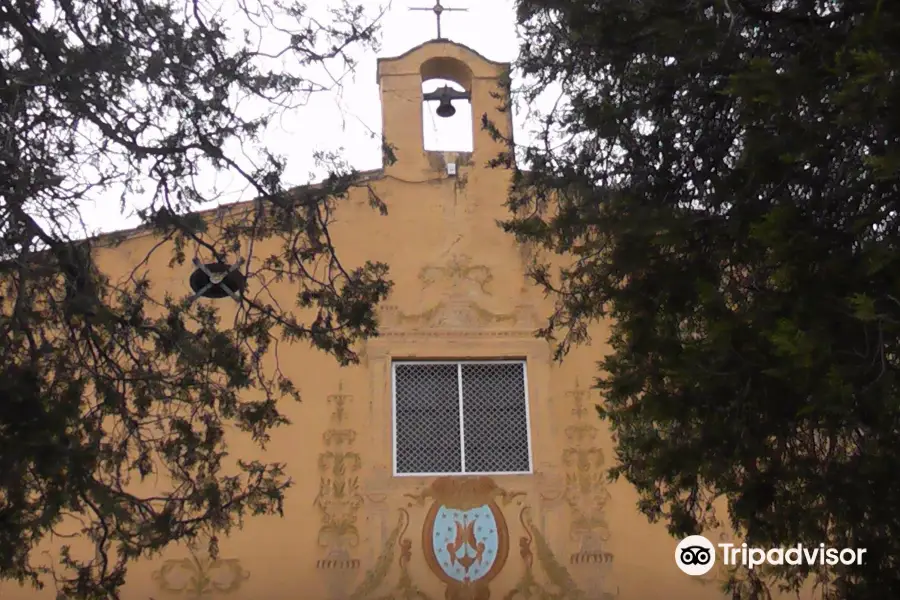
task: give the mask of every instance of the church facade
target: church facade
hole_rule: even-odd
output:
[[[124,599],[361,600],[405,598],[462,600],[595,599],[642,600],[660,598],[700,600],[722,598],[719,570],[693,578],[679,571],[673,558],[678,541],[636,512],[637,495],[626,482],[608,483],[605,475],[614,458],[611,437],[593,407],[603,400],[591,387],[608,332],[596,326],[592,345],[578,348],[560,364],[553,361],[551,344],[533,335],[553,307],[524,277],[533,249],[519,246],[495,224],[505,217],[509,172],[484,165],[501,149],[479,125],[483,112],[509,134],[511,115],[498,111],[495,97],[510,69],[452,41],[435,40],[378,63],[385,137],[396,147],[397,162],[366,176],[367,182],[388,205],[390,214],[380,217],[370,209],[365,188],[352,192],[331,232],[344,261],[382,260],[390,265],[394,291],[380,311],[380,335],[361,346],[361,364],[342,368],[333,359],[299,344],[280,348],[280,365],[296,382],[305,401],[283,407],[293,425],[276,430],[264,453],[235,437],[233,455],[285,463],[295,485],[288,491],[284,517],[256,517],[219,544],[221,554],[213,561],[200,550],[171,545],[160,557],[135,563],[122,593]],[[425,152],[422,127],[423,80],[454,80],[471,94],[474,150],[470,153]],[[136,233],[121,246],[101,251],[100,264],[109,272],[124,272],[157,241],[148,233]],[[183,295],[192,266],[170,269],[162,251],[148,267],[161,274],[155,284]],[[0,590],[3,599],[55,598],[51,588],[39,592],[4,583]],[[230,299],[218,301],[227,323]]]

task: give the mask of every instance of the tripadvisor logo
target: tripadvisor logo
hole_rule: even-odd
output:
[[[810,547],[800,544],[786,548],[776,548],[766,549],[750,547],[746,544],[737,545],[730,543],[722,543],[717,545],[722,551],[722,561],[724,565],[733,566],[739,565],[752,569],[763,564],[780,565],[818,565],[822,566],[851,565],[861,565],[866,549],[845,548],[841,549],[826,547],[823,543],[816,547]],[[716,561],[716,548],[706,537],[695,535],[683,539],[676,548],[675,553],[676,564],[684,573],[694,576],[704,575],[712,569]]]
[[[712,569],[716,561],[715,547],[707,538],[697,535],[685,537],[678,545],[675,551],[675,558],[677,566],[686,574],[694,576],[704,575]]]

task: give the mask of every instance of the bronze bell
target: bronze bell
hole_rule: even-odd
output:
[[[452,102],[451,98],[447,97],[442,97],[439,104],[438,108],[436,109],[436,113],[439,117],[446,118],[452,117],[456,113],[456,109],[452,106]]]
[[[439,100],[439,105],[435,113],[442,118],[449,118],[456,114],[456,109],[452,106],[452,101],[456,99],[462,99],[471,100],[471,95],[467,92],[460,92],[455,90],[449,86],[445,86],[423,96],[423,99],[427,101],[432,100]]]

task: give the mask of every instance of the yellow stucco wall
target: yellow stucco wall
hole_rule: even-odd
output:
[[[597,361],[605,351],[606,327],[595,327],[593,345],[577,349],[560,365],[551,362],[551,347],[532,334],[552,308],[523,277],[529,254],[494,224],[504,216],[509,173],[482,166],[499,149],[480,129],[478,116],[485,112],[508,126],[508,117],[492,111],[496,101],[489,96],[506,68],[453,43],[431,42],[395,59],[378,61],[386,137],[396,146],[399,161],[369,182],[389,207],[389,216],[380,216],[368,206],[367,191],[359,188],[341,206],[332,233],[342,260],[350,266],[377,259],[389,263],[396,290],[382,311],[382,336],[363,345],[361,365],[341,368],[330,358],[298,344],[280,348],[280,366],[296,380],[304,402],[286,402],[283,411],[295,424],[275,431],[265,455],[235,434],[231,439],[232,455],[285,462],[296,485],[287,494],[285,516],[251,518],[243,530],[220,542],[221,556],[215,564],[183,547],[169,547],[162,557],[133,565],[122,596],[127,600],[157,598],[309,599],[444,598],[448,587],[427,564],[422,535],[433,503],[495,502],[509,550],[496,575],[472,597],[460,588],[448,598],[534,598],[711,599],[724,597],[716,586],[682,574],[672,561],[676,543],[660,525],[651,525],[635,511],[636,493],[624,482],[609,486],[604,478],[613,456],[610,436],[592,407],[601,400],[591,388]],[[393,477],[392,470],[391,360],[400,358],[522,358],[526,361],[534,474],[475,478]],[[458,78],[473,94],[474,151],[471,157],[422,152],[421,88],[424,64],[425,76]],[[122,275],[143,258],[156,240],[143,233],[99,256],[105,271]],[[165,289],[180,297],[186,293],[191,264],[169,269],[167,251],[158,251],[146,266],[153,274],[156,295]],[[54,591],[33,592],[5,582],[0,589],[3,599],[54,598]],[[457,160],[459,174],[448,177],[444,162]],[[234,302],[216,301],[227,321]],[[283,283],[277,292],[291,297],[290,287]]]

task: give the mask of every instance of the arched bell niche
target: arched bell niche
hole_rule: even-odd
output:
[[[481,127],[482,117],[486,115],[498,128],[503,136],[509,136],[512,128],[509,111],[501,111],[497,93],[505,94],[510,64],[490,61],[466,46],[446,40],[432,40],[396,57],[379,59],[377,77],[381,95],[383,135],[391,150],[392,160],[384,164],[385,174],[406,181],[432,180],[437,172],[443,177],[452,176],[446,168],[447,153],[455,154],[464,159],[456,164],[472,169],[484,169],[506,146]],[[457,97],[449,102],[454,110],[451,118],[437,117],[441,96],[429,94],[443,88],[448,81],[446,91]],[[463,150],[425,150],[425,131],[430,129],[428,147],[459,148]]]
[[[471,97],[473,75],[471,69],[462,61],[449,57],[436,57],[425,61],[421,66],[423,102],[422,115],[423,146],[426,151],[472,152],[474,143],[473,115]]]

